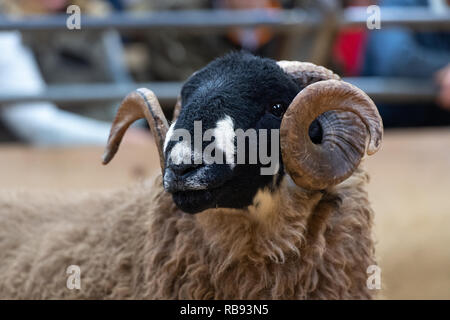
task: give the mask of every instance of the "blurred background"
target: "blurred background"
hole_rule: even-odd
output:
[[[157,153],[145,123],[139,121],[127,133],[119,154],[108,167],[101,167],[100,158],[109,133],[109,127],[121,98],[137,87],[148,87],[155,92],[169,118],[183,82],[194,72],[215,58],[233,50],[245,50],[274,59],[309,61],[330,68],[369,94],[378,106],[386,128],[384,144],[380,152],[364,162],[372,178],[368,191],[376,214],[375,236],[383,283],[380,297],[388,299],[450,299],[450,0],[389,0],[381,1],[359,0],[338,1],[328,0],[72,0],[0,0],[0,189],[60,190],[70,192],[85,190],[96,192],[119,188],[152,175],[159,167]],[[66,23],[73,13],[65,11],[71,5],[77,5],[81,11],[80,29],[68,29]],[[377,29],[377,9],[370,5],[379,5],[381,21]]]

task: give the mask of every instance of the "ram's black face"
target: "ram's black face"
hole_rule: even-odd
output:
[[[277,168],[273,175],[262,175],[260,169],[266,165],[262,165],[259,156],[256,164],[248,164],[248,151],[245,164],[227,164],[232,149],[236,147],[236,138],[232,136],[232,131],[239,129],[246,130],[251,129],[279,129],[283,114],[300,89],[293,78],[284,73],[274,60],[260,58],[244,53],[232,53],[211,63],[188,79],[182,90],[182,109],[177,121],[171,126],[165,142],[165,159],[164,188],[171,193],[177,206],[188,213],[197,213],[209,208],[223,207],[232,208],[243,208],[251,204],[258,190],[272,190],[277,187],[284,172],[280,151]],[[181,158],[185,159],[188,152],[188,158],[194,159],[194,121],[201,121],[202,133],[211,128],[223,138],[220,150],[223,151],[224,164],[211,163],[207,164],[180,163]],[[183,138],[175,139],[176,132],[180,129],[185,129],[191,136],[191,147]],[[272,143],[279,145],[279,140],[272,142],[268,133],[267,148],[270,152]],[[201,144],[203,152],[212,141],[203,141]],[[231,153],[231,158],[236,163],[237,155]],[[249,151],[249,142],[247,138],[245,150]],[[262,142],[258,137],[258,149]]]

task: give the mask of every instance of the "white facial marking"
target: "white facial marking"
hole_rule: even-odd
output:
[[[176,165],[183,164],[191,164],[192,160],[191,156],[192,152],[191,146],[189,141],[184,140],[177,142],[172,148],[170,154],[171,161]]]
[[[168,144],[172,139],[177,140],[175,136],[183,136],[183,139],[175,144],[172,148],[169,156],[174,164],[188,164],[192,163],[192,159],[204,159],[195,149],[193,153],[190,142],[192,138],[187,130],[181,129],[174,129],[175,123],[173,123],[168,130],[164,144],[164,151],[166,151]],[[212,129],[215,140],[215,148],[225,155],[225,160],[233,169],[235,165],[234,161],[235,147],[234,141],[235,139],[234,123],[230,116],[227,115],[216,123],[216,127]],[[189,135],[188,139],[184,138],[185,135]],[[185,131],[183,135],[181,130]],[[201,135],[201,128],[200,133]]]
[[[234,168],[235,164],[234,162],[235,146],[234,142],[235,138],[234,123],[230,116],[226,115],[223,119],[219,120],[216,124],[216,127],[213,134],[216,140],[216,147],[220,150],[225,154],[226,162],[228,164],[230,164],[231,168]]]

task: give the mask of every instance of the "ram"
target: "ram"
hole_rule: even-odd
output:
[[[365,189],[368,177],[360,164],[363,156],[377,152],[382,139],[383,127],[378,111],[368,96],[327,69],[308,63],[270,60],[245,53],[232,53],[214,61],[190,77],[184,85],[175,112],[175,119],[169,128],[155,95],[148,89],[139,89],[124,98],[113,123],[104,158],[104,164],[112,159],[129,125],[139,118],[146,118],[157,144],[162,172],[154,178],[124,190],[99,196],[85,194],[76,199],[53,195],[47,197],[21,192],[0,194],[0,298],[213,299],[311,299],[373,298],[373,292],[367,286],[367,267],[376,264],[371,233],[373,215]],[[280,135],[244,137],[245,161],[237,161],[238,128],[242,131],[274,132]],[[203,138],[209,129],[211,137],[196,143],[181,138],[180,131],[194,136],[200,122]],[[262,149],[277,164],[273,165],[259,158],[251,163],[250,155],[255,146],[259,154]],[[79,272],[79,288],[66,284],[73,264]],[[218,162],[204,160],[205,148],[215,140],[213,156]]]

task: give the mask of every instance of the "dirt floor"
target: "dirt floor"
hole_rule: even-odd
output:
[[[382,149],[379,153],[367,160],[366,166],[371,176],[371,183],[369,187],[369,193],[376,215],[376,236],[378,240],[377,250],[382,271],[383,282],[383,293],[386,298],[401,299],[450,299],[450,129],[445,130],[397,131],[387,132]]]
[[[437,130],[391,131],[386,133],[382,150],[374,156],[367,159],[365,165],[372,177],[369,188],[370,196],[376,215],[376,228],[375,232],[378,243],[377,251],[382,272],[383,283],[380,297],[389,299],[426,298],[450,299],[450,128]],[[50,149],[35,149],[18,146],[0,146],[0,189],[25,189],[74,191],[81,190],[102,190],[120,187],[151,175],[158,167],[157,153],[153,145],[149,143],[148,147],[123,145],[116,158],[106,167],[101,165],[102,148]]]

